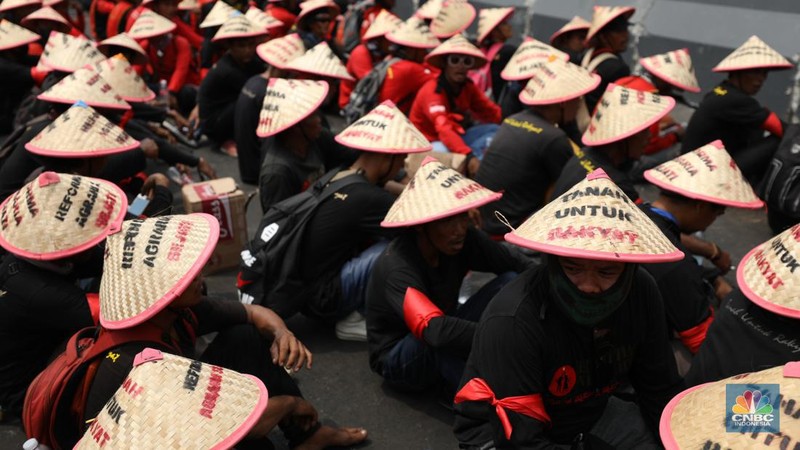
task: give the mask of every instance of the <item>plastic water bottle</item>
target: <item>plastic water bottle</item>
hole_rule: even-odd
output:
[[[164,108],[166,111],[169,107],[169,92],[167,86],[167,81],[164,79],[160,79],[159,84],[158,101]]]
[[[44,444],[40,444],[37,439],[31,438],[24,442],[22,446],[23,450],[52,450]]]

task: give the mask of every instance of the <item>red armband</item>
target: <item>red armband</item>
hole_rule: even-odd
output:
[[[770,112],[769,116],[767,118],[764,122],[761,127],[766,131],[774,135],[779,137],[783,137],[783,126],[781,121],[778,117],[774,112]]]
[[[444,316],[444,313],[423,293],[416,289],[409,287],[406,291],[403,306],[404,319],[408,327],[414,336],[422,341],[424,331],[432,318]]]
[[[51,71],[38,69],[35,67],[30,68],[30,74],[36,86],[41,86],[41,85],[46,77]]]
[[[706,337],[708,329],[713,321],[713,310],[711,310],[708,317],[696,326],[677,333],[681,341],[692,354],[696,354],[700,346],[704,341]]]
[[[99,322],[100,306],[100,301],[98,293],[86,293],[86,300],[94,323],[96,326]]]

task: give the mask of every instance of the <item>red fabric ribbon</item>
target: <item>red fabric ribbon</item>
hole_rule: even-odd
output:
[[[542,398],[540,394],[535,394],[497,399],[494,393],[485,380],[478,378],[473,378],[455,395],[454,403],[460,403],[466,401],[482,401],[487,402],[494,406],[497,414],[503,426],[506,437],[509,441],[513,430],[507,414],[506,409],[522,414],[544,423],[550,426],[551,420],[545,409]]]

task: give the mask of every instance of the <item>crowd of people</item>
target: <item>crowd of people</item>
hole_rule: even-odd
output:
[[[800,348],[800,296],[800,207],[788,208],[796,179],[777,149],[795,145],[796,131],[755,99],[770,72],[794,65],[755,35],[713,67],[727,76],[693,106],[681,94],[702,92],[687,48],[641,58],[634,73],[625,59],[635,8],[596,6],[590,21],[576,16],[545,41],[514,36],[512,7],[477,9],[466,0],[429,0],[404,20],[393,13],[394,0],[267,0],[92,0],[89,6],[70,0],[3,0],[0,4],[0,287],[0,408],[3,420],[21,419],[28,437],[55,448],[121,446],[134,441],[151,448],[273,448],[269,433],[279,427],[292,449],[356,446],[369,436],[364,428],[325,425],[291,375],[312,364],[313,354],[284,323],[297,313],[333,325],[337,339],[367,342],[370,368],[391,390],[433,393],[454,412],[454,438],[464,450],[503,448],[680,448],[695,439],[685,403],[707,394],[727,378],[753,372],[753,380],[777,383],[800,376],[790,365]],[[238,159],[238,181],[258,187],[263,217],[284,217],[282,222],[263,220],[242,253],[238,301],[208,293],[202,274],[221,234],[213,215],[173,213],[173,186],[192,168],[209,180],[218,175],[203,153],[210,149]],[[762,210],[776,192],[783,201],[767,204],[773,237],[738,260],[702,234],[728,207]],[[468,296],[460,295],[471,272],[495,274]],[[70,357],[77,368],[65,382],[51,377]],[[695,110],[686,124],[670,115],[677,104]],[[724,426],[703,441],[746,445],[752,441],[724,440]],[[639,183],[653,184],[657,196],[647,203],[636,189]],[[799,430],[787,406],[784,438]],[[345,117],[345,129],[333,130],[330,113]],[[188,417],[178,421],[171,409],[179,404]],[[164,164],[177,167],[170,175],[157,171]],[[725,278],[736,265],[736,284]],[[465,32],[477,21],[476,36]]]

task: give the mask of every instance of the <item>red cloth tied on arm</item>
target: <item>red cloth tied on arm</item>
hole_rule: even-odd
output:
[[[404,319],[407,325],[414,336],[422,341],[424,331],[427,327],[431,319],[445,315],[425,294],[414,288],[408,287],[404,298],[403,309]]]
[[[778,117],[774,112],[770,112],[770,114],[767,118],[762,125],[762,129],[774,135],[779,137],[783,137],[783,126],[781,121]]]
[[[700,346],[705,340],[708,330],[713,320],[713,310],[711,310],[708,317],[696,326],[683,331],[678,332],[681,341],[688,349],[692,354],[696,354]]]

